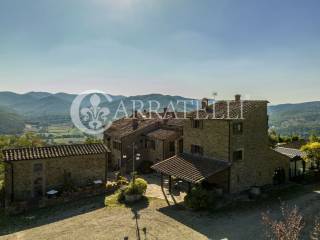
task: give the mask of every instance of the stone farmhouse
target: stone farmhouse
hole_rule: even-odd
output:
[[[181,113],[176,113],[168,112],[166,108],[165,108],[163,113],[155,114],[146,112],[140,113],[135,112],[135,117],[128,118],[124,118],[114,121],[111,127],[104,132],[104,144],[110,149],[109,170],[121,170],[123,173],[131,171],[133,162],[132,158],[139,154],[140,162],[144,160],[151,161],[155,163],[173,156],[183,151],[183,144],[182,140],[184,119],[177,119],[181,117]]]
[[[12,202],[26,201],[40,199],[46,195],[46,192],[54,189],[58,190],[62,189],[66,178],[72,180],[76,187],[84,186],[91,184],[95,181],[105,182],[107,175],[107,170],[108,148],[103,144],[76,144],[74,145],[62,145],[43,147],[23,148],[3,150],[5,169],[5,200],[8,207]]]
[[[149,113],[145,112],[134,118],[117,120],[110,128],[106,130],[104,135],[105,143],[110,149],[110,164],[116,169],[128,172],[132,170],[133,157],[139,152],[139,159],[136,163],[146,160],[154,162],[153,169],[162,175],[168,176],[171,184],[171,176],[192,184],[206,182],[229,193],[234,193],[246,190],[253,186],[262,186],[275,183],[275,176],[282,176],[284,181],[289,177],[290,158],[270,148],[268,142],[268,128],[267,101],[241,101],[240,95],[236,95],[235,101],[220,101],[215,104],[215,109],[209,104],[207,99],[202,99],[202,110],[189,113],[186,119],[177,118],[173,113],[169,114],[164,108],[163,118],[156,117],[148,120]]]
[[[108,172],[120,170],[124,174],[138,168],[143,161],[149,161],[152,169],[164,176],[169,176],[169,190],[172,177],[188,182],[189,185],[204,182],[221,189],[227,193],[234,193],[249,189],[251,187],[283,182],[296,171],[289,171],[291,162],[291,168],[297,165],[292,165],[292,156],[270,148],[268,142],[268,128],[267,101],[242,101],[238,95],[233,101],[219,101],[214,106],[209,104],[207,99],[202,99],[202,109],[187,114],[171,112],[166,108],[159,114],[147,112],[136,112],[129,118],[123,118],[115,121],[110,128],[104,130],[104,144],[82,144],[12,149],[3,150],[5,169],[5,193],[6,205],[15,202],[41,199],[51,190],[61,190],[67,178],[77,187],[87,186],[97,181],[101,183],[106,183]]]

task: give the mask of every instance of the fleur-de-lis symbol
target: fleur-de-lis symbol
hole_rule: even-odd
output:
[[[88,122],[89,127],[92,129],[96,130],[101,128],[103,124],[103,122],[107,120],[108,117],[107,117],[110,112],[108,108],[104,107],[99,107],[101,101],[100,97],[96,94],[93,94],[90,99],[91,107],[87,108],[82,108],[80,112],[80,113],[83,117],[83,121]]]

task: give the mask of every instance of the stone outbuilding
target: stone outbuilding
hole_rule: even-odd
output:
[[[5,196],[7,205],[16,201],[26,201],[39,199],[45,196],[47,192],[53,190],[62,190],[66,181],[70,181],[76,187],[86,186],[88,184],[92,184],[94,181],[105,182],[107,175],[108,157],[109,149],[103,144],[75,144],[73,145],[62,145],[43,147],[37,147],[10,149],[3,150],[5,169]]]

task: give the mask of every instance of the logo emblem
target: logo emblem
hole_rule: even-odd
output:
[[[112,122],[108,117],[110,113],[109,108],[104,106],[106,104],[112,102],[112,98],[107,94],[101,91],[97,90],[91,90],[82,93],[77,96],[73,101],[71,107],[70,113],[73,124],[80,130],[85,133],[92,135],[102,134],[105,130],[111,126]]]

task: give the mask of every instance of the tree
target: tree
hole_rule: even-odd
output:
[[[20,136],[16,136],[0,135],[0,184],[3,179],[4,175],[4,165],[2,161],[1,160],[3,156],[2,155],[2,150],[8,148],[30,147],[38,147],[43,146],[46,144],[45,143],[40,136],[39,136],[34,133],[27,133]]]
[[[316,218],[314,226],[313,231],[312,231],[310,236],[311,240],[319,240],[320,238],[320,222],[319,218]]]
[[[297,207],[291,208],[282,204],[281,207],[281,219],[277,220],[272,219],[271,215],[268,213],[262,213],[262,221],[266,229],[266,235],[268,239],[283,240],[296,240],[300,239],[301,232],[304,226],[303,217],[298,211]]]
[[[313,166],[316,165],[318,169],[320,166],[320,142],[309,142],[309,143],[301,147],[301,151],[303,151],[306,155],[305,160],[308,161],[312,161],[312,164]]]
[[[279,139],[277,134],[275,130],[273,129],[269,129],[268,135],[269,139],[269,143],[270,147],[274,148],[277,144],[278,142],[279,144]]]
[[[102,140],[95,137],[87,137],[85,141],[85,144],[91,144],[98,143],[102,143]]]
[[[309,137],[309,142],[319,142],[320,140],[319,136],[318,138],[316,134],[312,133]]]

